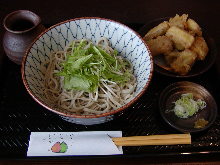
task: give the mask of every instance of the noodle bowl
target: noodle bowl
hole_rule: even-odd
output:
[[[109,121],[113,115],[129,107],[139,99],[145,92],[151,80],[153,69],[153,64],[151,55],[147,46],[139,35],[131,29],[120,23],[107,19],[92,17],[86,18],[77,18],[59,23],[49,28],[39,35],[31,45],[24,56],[21,69],[23,82],[29,94],[34,100],[45,108],[61,116],[65,120],[74,123],[86,125],[97,124]],[[85,90],[77,90],[80,83],[73,84],[65,82],[72,82],[72,79],[68,80],[69,75],[65,76],[66,62],[68,59],[67,53],[72,50],[71,45],[72,41],[76,42],[83,39],[88,39],[87,46],[92,43],[96,46],[100,47],[110,54],[115,50],[119,51],[117,56],[113,53],[112,57],[117,58],[117,61],[129,61],[131,64],[122,69],[118,69],[115,63],[111,68],[111,74],[106,73],[104,76],[100,76],[98,80],[92,80],[91,86]],[[125,78],[127,80],[122,82],[118,81],[114,81],[110,77],[115,74],[118,75],[119,79]],[[83,88],[90,83],[84,83]],[[129,76],[128,71],[134,74]],[[89,72],[93,70],[88,67]],[[91,79],[88,73],[87,78]],[[94,71],[94,66],[92,67]],[[96,83],[98,83],[98,88]]]

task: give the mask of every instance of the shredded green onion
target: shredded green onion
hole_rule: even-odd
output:
[[[61,64],[63,66],[61,71],[55,74],[64,77],[64,88],[69,89],[82,90],[88,92],[95,92],[98,88],[100,79],[105,79],[103,80],[119,83],[124,83],[130,80],[132,72],[125,68],[130,67],[130,63],[123,59],[123,60],[117,58],[118,54],[116,50],[111,54],[108,53],[100,47],[90,43],[90,46],[88,46],[88,41],[84,40],[80,40],[82,41],[78,44],[73,41],[70,46],[71,51],[68,51],[66,61]]]
[[[174,102],[175,104],[175,106],[173,110],[176,116],[180,117],[181,118],[187,118],[194,115],[195,114],[200,110],[204,109],[206,106],[206,102],[201,100],[202,99],[198,99],[196,102],[193,98],[193,94],[191,93],[185,93],[187,94],[183,94],[182,93],[181,98]]]

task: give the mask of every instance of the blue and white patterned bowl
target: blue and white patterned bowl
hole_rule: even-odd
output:
[[[22,68],[22,76],[23,82],[28,92],[34,99],[36,101],[44,107],[53,112],[60,115],[63,119],[73,123],[88,125],[94,124],[98,124],[106,122],[112,119],[112,115],[123,110],[130,106],[145,92],[150,82],[152,75],[153,68],[153,64],[151,55],[147,46],[140,36],[135,32],[126,26],[118,22],[107,19],[92,17],[87,17],[85,18],[78,18],[65,21],[57,24],[48,29],[38,36],[30,47],[27,51],[23,59]],[[44,87],[42,82],[43,78],[40,69],[40,64],[49,59],[48,55],[52,52],[60,50],[63,50],[66,45],[71,41],[77,39],[89,39],[94,42],[102,37],[106,37],[110,42],[112,47],[118,51],[121,55],[129,60],[133,65],[135,75],[137,79],[137,86],[134,99],[125,105],[120,108],[110,112],[97,115],[85,116],[73,114],[69,112],[65,112],[57,108],[55,108],[51,105],[49,103],[44,96],[42,90]]]

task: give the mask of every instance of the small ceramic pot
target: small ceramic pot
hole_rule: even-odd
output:
[[[39,16],[32,12],[27,10],[19,10],[11,13],[6,16],[3,22],[4,27],[6,31],[3,38],[3,47],[7,56],[8,56],[10,60],[18,64],[21,64],[22,60],[23,57],[27,49],[33,41],[39,34],[45,30],[45,27],[41,24],[41,20]]]

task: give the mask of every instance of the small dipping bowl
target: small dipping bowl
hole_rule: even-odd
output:
[[[205,88],[198,84],[186,81],[182,81],[180,82],[174,83],[165,88],[162,92],[159,99],[160,114],[165,121],[167,123],[172,127],[177,130],[184,133],[191,133],[203,131],[210,127],[214,122],[216,118],[217,114],[217,105],[213,97],[212,96]],[[190,117],[186,118],[181,118],[177,117],[172,109],[173,109],[175,105],[174,102],[180,98],[182,94],[186,94],[187,93],[192,93],[193,95],[193,99],[196,100],[200,99],[206,102],[206,107],[203,109],[198,111],[197,113]],[[195,128],[195,122],[199,120],[200,119],[204,119],[209,122],[202,128]]]

